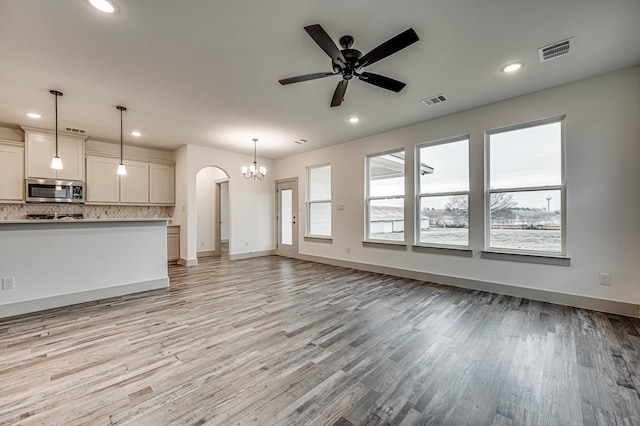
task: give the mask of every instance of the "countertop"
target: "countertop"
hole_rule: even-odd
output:
[[[36,219],[38,220],[30,219],[0,220],[0,225],[5,224],[53,224],[58,223],[71,224],[76,223],[80,224],[85,223],[100,223],[123,222],[146,222],[163,221],[168,224],[174,218],[102,218],[98,219]]]

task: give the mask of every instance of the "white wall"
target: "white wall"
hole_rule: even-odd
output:
[[[196,175],[203,167],[212,166],[222,169],[229,177],[229,254],[234,255],[247,254],[271,250],[275,248],[274,231],[274,200],[275,188],[272,172],[262,181],[247,180],[242,177],[241,167],[252,161],[252,156],[192,145],[185,145],[175,151],[176,167],[176,203],[174,224],[180,225],[180,255],[182,262],[188,265],[197,264]],[[258,158],[259,164],[266,166],[269,171],[273,170],[274,161]]]
[[[304,254],[503,284],[632,303],[640,303],[640,214],[640,167],[636,166],[640,158],[640,66],[458,113],[334,146],[282,159],[276,161],[276,179],[298,176],[299,182],[299,207],[304,208],[305,166],[327,163],[332,164],[333,218],[333,244],[304,241],[302,231],[299,238],[299,253]],[[567,254],[571,259],[570,267],[481,259],[478,252],[484,248],[483,224],[484,130],[502,127],[566,114]],[[414,178],[413,161],[415,144],[460,135],[470,135],[471,217],[470,244],[475,253],[472,258],[365,247],[361,244],[364,234],[364,158],[368,154],[404,147],[407,159],[406,198],[405,204],[407,235],[412,235]],[[611,287],[600,286],[598,282],[598,272],[611,273]],[[305,229],[305,217],[301,215],[300,230]],[[340,204],[345,206],[344,212],[337,209]]]
[[[214,167],[207,167],[202,169],[197,173],[196,180],[196,200],[197,210],[196,214],[197,228],[197,252],[214,251],[217,227],[217,210],[216,206],[217,198],[216,194],[217,190],[216,181],[227,178],[227,176],[221,169]]]

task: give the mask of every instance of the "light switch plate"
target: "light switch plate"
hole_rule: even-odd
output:
[[[2,278],[2,287],[4,290],[13,289],[15,288],[15,278],[13,277],[5,277],[7,278]]]
[[[607,273],[600,273],[599,276],[599,281],[600,285],[606,286],[610,286],[611,284],[611,275]]]

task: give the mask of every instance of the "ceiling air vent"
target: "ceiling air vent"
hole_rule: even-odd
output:
[[[86,132],[85,130],[81,129],[66,127],[66,131],[68,132],[81,134],[85,134]]]
[[[431,105],[438,104],[446,101],[447,97],[442,94],[438,94],[440,95],[433,96],[422,100],[421,102],[425,104],[430,106]]]
[[[554,43],[550,45],[544,46],[538,49],[540,63],[553,59],[566,54],[570,53],[572,48],[574,37]]]
[[[295,140],[294,143],[299,144],[305,144],[309,141],[305,139],[297,139],[299,140]]]

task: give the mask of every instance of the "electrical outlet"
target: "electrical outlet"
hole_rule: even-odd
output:
[[[249,247],[249,243],[247,242],[245,242],[244,245],[245,247]]]
[[[347,247],[346,249],[346,253],[349,254],[351,253],[351,251],[350,247]]]
[[[200,246],[204,246],[205,244],[204,240],[203,242],[202,240],[200,243]]]
[[[2,278],[2,289],[4,290],[15,289],[15,277],[5,277],[7,278]]]
[[[600,273],[599,276],[599,284],[605,286],[610,286],[611,284],[611,275],[607,273]]]

